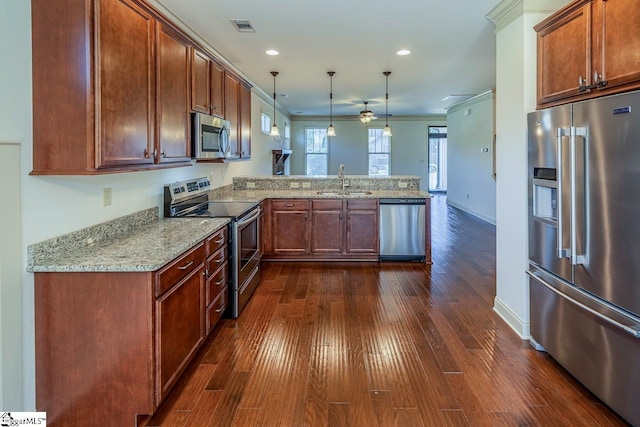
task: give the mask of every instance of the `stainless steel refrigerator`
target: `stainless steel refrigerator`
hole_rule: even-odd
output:
[[[633,425],[640,425],[640,91],[564,105],[528,114],[529,231],[530,279],[530,325],[532,341],[539,349],[544,349],[590,390]]]

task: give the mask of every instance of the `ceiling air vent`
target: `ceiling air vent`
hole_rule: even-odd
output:
[[[238,32],[255,32],[255,27],[254,29],[253,25],[250,20],[246,19],[232,19],[231,22]]]

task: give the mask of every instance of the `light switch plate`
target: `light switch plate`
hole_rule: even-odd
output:
[[[103,206],[110,206],[112,203],[112,189],[110,188],[103,188]]]

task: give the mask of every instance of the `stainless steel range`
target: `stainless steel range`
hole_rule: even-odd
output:
[[[222,201],[209,201],[210,182],[206,177],[192,180],[176,182],[164,186],[164,218],[197,217],[222,217],[230,219],[230,248],[229,252],[231,257],[230,268],[230,302],[228,314],[233,318],[237,318],[256,288],[260,280],[260,233],[259,218],[261,211],[257,202]]]

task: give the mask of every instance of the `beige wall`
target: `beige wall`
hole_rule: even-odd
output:
[[[421,187],[425,192],[428,184],[427,177],[427,129],[429,125],[446,125],[446,120],[444,116],[408,118],[395,118],[389,121],[393,135],[391,139],[391,175],[414,175],[421,177]],[[337,136],[330,138],[328,150],[328,173],[332,175],[337,174],[340,164],[345,164],[345,172],[349,175],[368,175],[368,160],[367,127],[358,120],[344,120],[334,118],[333,122]],[[305,128],[312,127],[319,127],[323,128],[328,126],[328,118],[310,119],[292,118],[292,138],[291,145],[293,152],[291,159],[291,175],[305,175],[305,155],[304,136]],[[369,127],[384,128],[384,121],[379,120]]]
[[[493,175],[494,106],[494,93],[490,91],[450,108],[447,113],[448,134],[447,143],[447,202],[495,225],[496,211],[496,184]]]

